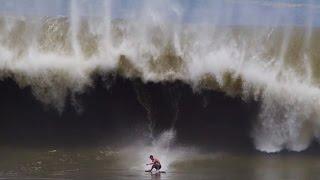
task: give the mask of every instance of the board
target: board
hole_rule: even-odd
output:
[[[153,171],[147,170],[144,172],[147,172],[153,174],[158,174],[167,173],[164,171]]]

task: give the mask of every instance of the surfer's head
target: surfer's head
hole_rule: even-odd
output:
[[[150,155],[149,157],[152,161],[154,159],[153,155]]]

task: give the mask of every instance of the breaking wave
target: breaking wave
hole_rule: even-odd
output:
[[[141,16],[136,20],[111,18],[107,11],[104,18],[85,16],[80,16],[75,1],[71,1],[71,10],[70,16],[49,17],[9,16],[0,16],[0,79],[13,78],[21,88],[30,87],[35,97],[46,105],[52,105],[62,112],[68,98],[76,102],[75,95],[85,92],[88,87],[94,87],[94,77],[114,74],[131,79],[138,78],[145,82],[154,82],[181,81],[191,86],[195,91],[208,90],[221,91],[232,97],[241,97],[244,101],[253,100],[261,102],[261,109],[252,131],[252,136],[257,149],[268,152],[275,152],[285,149],[296,151],[301,151],[307,148],[313,139],[319,137],[319,117],[320,93],[319,84],[320,80],[319,55],[320,39],[319,28],[306,26],[219,26],[211,24],[183,23],[176,20],[169,21],[170,17],[160,13],[161,8],[148,7],[143,14],[151,13],[151,16]],[[178,17],[182,13],[181,9],[169,8],[171,13]]]

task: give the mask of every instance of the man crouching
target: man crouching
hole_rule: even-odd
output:
[[[161,164],[159,160],[153,157],[153,155],[150,155],[150,160],[153,162],[145,165],[152,165],[151,169],[146,171],[146,172],[150,172],[154,169],[156,169],[158,172],[161,168]]]

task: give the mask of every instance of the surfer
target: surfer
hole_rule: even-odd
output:
[[[149,155],[151,156],[149,157],[152,162],[153,163],[146,164],[148,167],[148,165],[152,165],[151,169],[146,171],[146,172],[150,172],[154,169],[156,169],[158,172],[161,168],[161,164],[160,161],[156,158],[153,157],[153,155]]]

